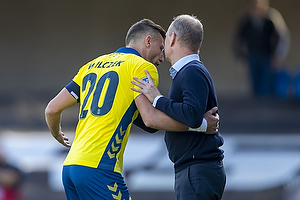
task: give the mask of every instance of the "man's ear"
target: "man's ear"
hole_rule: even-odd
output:
[[[152,39],[153,38],[149,35],[147,35],[144,40],[144,46],[145,44],[146,48],[150,48],[151,43]]]
[[[172,32],[170,38],[170,46],[173,46],[175,44],[176,38],[177,36],[175,32]]]

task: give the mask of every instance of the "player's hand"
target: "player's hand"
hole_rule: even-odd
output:
[[[205,133],[206,134],[214,134],[218,133],[219,129],[219,116],[217,112],[218,108],[216,107],[213,108],[205,113],[204,116],[205,120],[206,118],[207,124],[207,129]]]
[[[60,143],[66,147],[71,147],[68,137],[66,136],[65,135],[62,131],[60,127],[60,132],[57,137],[54,138]]]
[[[145,95],[150,102],[153,103],[154,99],[158,96],[162,94],[160,92],[158,89],[155,85],[152,78],[147,70],[145,70],[146,76],[147,74],[148,82],[145,81],[141,79],[134,77],[132,78],[136,81],[131,80],[131,83],[141,88],[139,89],[131,87],[132,90],[138,92],[139,92]]]

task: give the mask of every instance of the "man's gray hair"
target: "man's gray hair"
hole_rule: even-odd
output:
[[[198,20],[196,16],[190,15],[180,15],[176,17],[174,17],[173,21],[170,26],[170,34],[173,32],[177,35],[180,45],[188,48],[195,52],[199,52],[203,38],[203,27],[202,23]]]

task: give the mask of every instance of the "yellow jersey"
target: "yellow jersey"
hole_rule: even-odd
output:
[[[129,89],[135,86],[130,82],[134,76],[141,79],[147,79],[144,69],[147,69],[153,79],[156,86],[158,85],[158,72],[156,67],[151,63],[143,59],[136,50],[124,47],[113,53],[101,56],[82,66],[70,84],[66,86],[69,92],[80,102],[79,115],[79,120],[76,129],[76,134],[70,150],[64,162],[64,165],[79,165],[110,170],[121,173],[123,166],[123,156],[132,124],[138,115],[138,111],[135,105],[134,99],[140,94]]]

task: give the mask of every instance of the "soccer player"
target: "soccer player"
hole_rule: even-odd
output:
[[[69,84],[55,97],[50,101],[45,110],[46,121],[51,133],[56,140],[67,147],[71,147],[63,165],[63,182],[67,199],[72,200],[87,199],[91,200],[96,199],[119,199],[126,200],[131,199],[126,185],[121,174],[123,165],[123,155],[133,121],[137,125],[150,131],[156,131],[152,129],[147,129],[143,122],[148,126],[152,124],[153,120],[161,120],[165,124],[161,129],[175,131],[186,131],[189,127],[180,123],[154,108],[145,96],[131,90],[132,85],[130,81],[133,76],[147,80],[144,70],[149,71],[156,86],[158,85],[158,73],[156,68],[164,59],[163,55],[165,32],[163,28],[150,20],[144,19],[134,24],[128,31],[125,41],[126,47],[119,48],[116,52],[101,56],[85,64]],[[76,129],[76,133],[72,146],[62,131],[60,125],[62,111],[67,108],[80,102],[79,119]],[[213,117],[211,110],[207,117],[207,133],[215,132],[218,117]],[[145,112],[151,113],[150,117],[143,117]],[[139,116],[140,111],[143,121]]]

